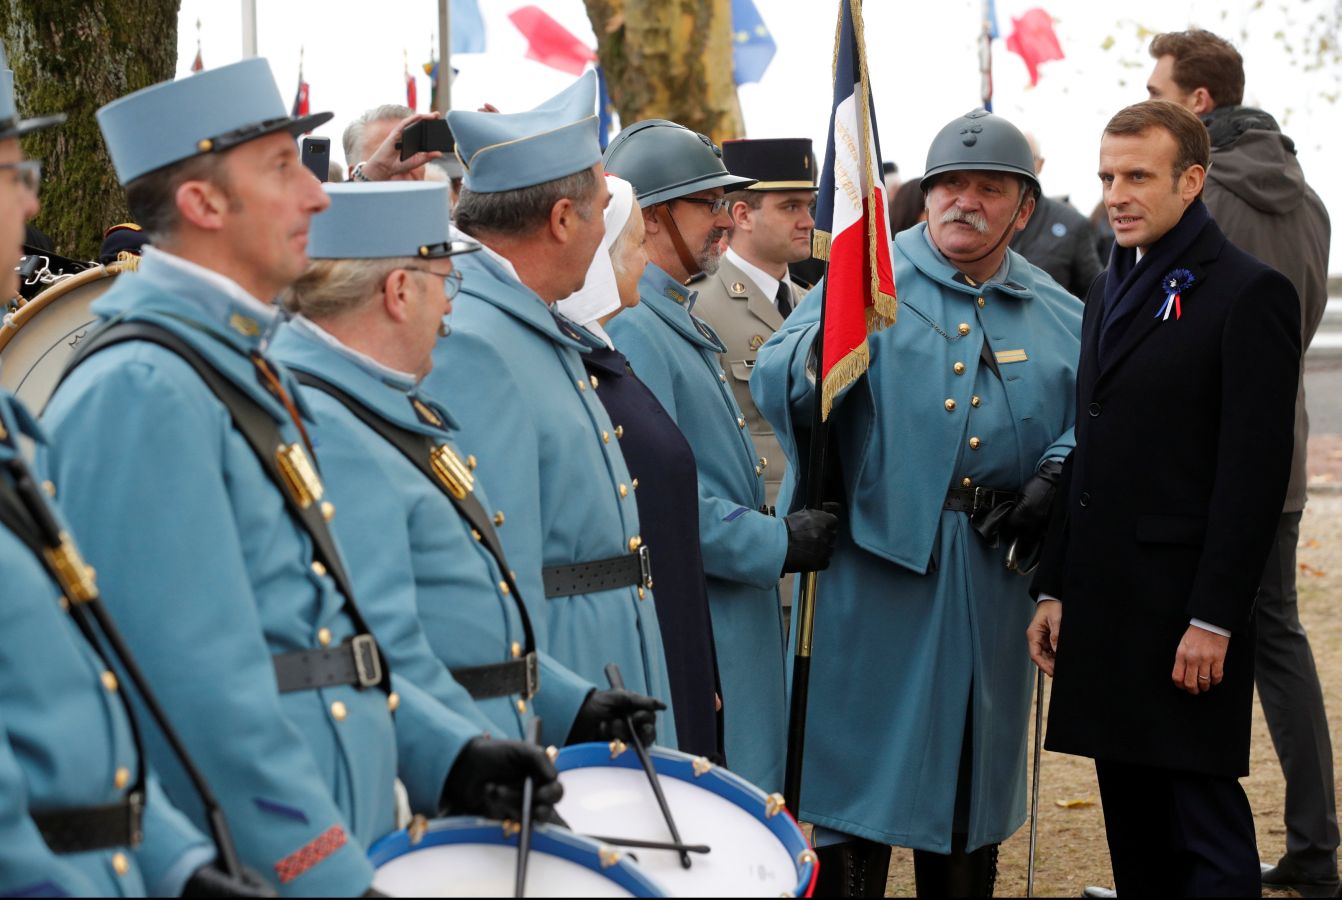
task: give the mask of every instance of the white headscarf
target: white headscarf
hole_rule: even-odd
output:
[[[558,312],[574,322],[585,327],[613,349],[613,344],[598,320],[621,306],[611,252],[613,246],[625,229],[632,214],[638,214],[640,208],[635,204],[632,185],[623,179],[608,175],[605,180],[612,198],[604,211],[605,235],[591,262],[583,288],[557,303]]]

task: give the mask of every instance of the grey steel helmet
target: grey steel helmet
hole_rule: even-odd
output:
[[[925,168],[920,185],[925,194],[938,174],[955,171],[997,171],[1020,175],[1031,184],[1036,198],[1041,195],[1041,187],[1034,170],[1034,158],[1025,136],[1008,120],[979,108],[955,119],[942,128],[930,145]]]
[[[603,157],[606,171],[630,182],[641,207],[648,207],[699,191],[720,187],[730,190],[738,190],[754,184],[756,180],[732,175],[723,164],[720,149],[707,137],[668,120],[650,119],[635,123],[622,130],[610,144]]]

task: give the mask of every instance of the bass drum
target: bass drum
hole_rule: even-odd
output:
[[[76,348],[96,324],[96,317],[90,311],[91,304],[109,288],[121,272],[131,269],[132,265],[117,262],[106,266],[99,265],[57,282],[4,318],[0,331],[0,385],[12,392],[35,414],[43,409]]]

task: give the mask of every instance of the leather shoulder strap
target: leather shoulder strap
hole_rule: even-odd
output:
[[[252,449],[262,467],[278,488],[292,517],[312,539],[316,559],[324,565],[344,597],[344,608],[360,634],[372,634],[356,603],[353,587],[333,536],[315,499],[301,496],[295,489],[279,458],[287,445],[277,424],[270,414],[220,372],[184,340],[163,327],[144,321],[117,322],[101,330],[81,346],[61,377],[63,382],[74,369],[96,353],[114,345],[134,341],[154,343],[172,352],[188,364],[228,410],[235,426]],[[390,669],[383,658],[381,689],[391,692]]]
[[[482,538],[482,542],[493,556],[514,599],[521,619],[528,653],[535,650],[534,634],[527,609],[507,562],[501,542],[486,510],[470,490],[454,492],[435,468],[432,461],[436,446],[429,436],[401,428],[379,415],[349,393],[326,380],[307,372],[295,369],[293,374],[300,384],[322,391],[339,402],[364,424],[398,450],[430,480],[452,503],[459,513]]]

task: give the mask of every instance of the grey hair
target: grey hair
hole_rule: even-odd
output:
[[[399,121],[413,115],[413,111],[406,106],[398,104],[383,104],[363,113],[348,124],[342,135],[343,150],[348,164],[353,165],[364,160],[358,153],[363,149],[362,145],[367,126],[375,122],[391,120]]]
[[[475,237],[480,233],[527,234],[547,222],[554,206],[562,199],[571,199],[577,208],[578,215],[586,221],[593,213],[593,201],[598,183],[596,174],[590,169],[583,169],[573,174],[540,184],[507,191],[479,193],[463,187],[455,211],[455,220],[459,229]]]
[[[393,271],[413,267],[415,260],[409,257],[372,259],[325,259],[313,261],[301,276],[282,293],[281,302],[289,312],[317,321],[335,318],[359,309],[376,294]]]

